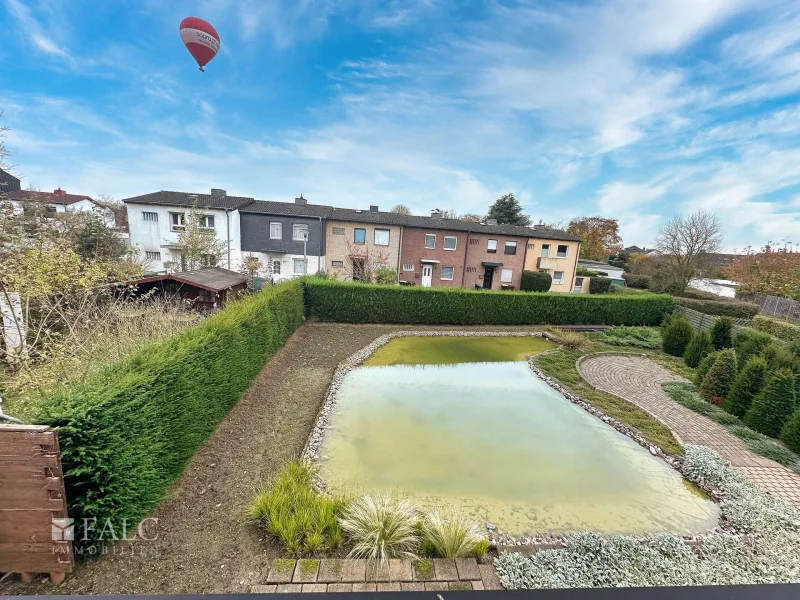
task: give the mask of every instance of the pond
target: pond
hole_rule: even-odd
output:
[[[339,390],[336,410],[328,426],[321,451],[321,476],[331,488],[342,492],[391,491],[411,498],[422,508],[455,503],[482,523],[490,521],[509,534],[523,535],[589,530],[607,533],[700,532],[715,526],[719,515],[716,505],[691,488],[678,472],[640,446],[568,400],[534,375],[523,357],[554,346],[542,338],[502,338],[406,337],[392,340],[373,355],[372,360],[347,374]],[[424,364],[409,364],[417,352]],[[463,362],[477,357],[482,362]]]

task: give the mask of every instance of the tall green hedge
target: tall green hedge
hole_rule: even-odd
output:
[[[590,294],[605,294],[610,292],[612,284],[612,280],[608,278],[598,277],[590,277],[589,288]]]
[[[760,310],[759,305],[753,303],[737,301],[723,301],[703,299],[696,299],[681,297],[677,297],[676,300],[679,304],[706,314],[713,315],[744,319],[752,319]]]
[[[412,324],[553,324],[657,325],[675,308],[672,297],[657,295],[631,296],[512,292],[499,293],[458,289],[366,285],[362,284],[308,279],[305,284],[308,315],[326,321]]]
[[[99,524],[110,518],[118,534],[123,518],[131,529],[161,501],[170,485],[180,476],[188,462],[251,383],[264,365],[303,321],[303,302],[301,281],[292,281],[263,291],[235,302],[199,324],[166,341],[150,344],[83,383],[65,389],[49,403],[41,419],[42,424],[58,426],[70,515],[79,523],[85,518],[96,518]]]
[[[800,324],[793,323],[776,318],[763,315],[757,315],[754,319],[753,326],[759,330],[786,341],[800,340]]]

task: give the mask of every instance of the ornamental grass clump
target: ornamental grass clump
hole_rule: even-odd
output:
[[[705,400],[710,401],[716,398],[727,398],[737,373],[737,360],[735,351],[732,349],[727,349],[720,352],[717,358],[700,385],[700,394]]]
[[[340,520],[341,527],[353,544],[350,556],[386,564],[389,559],[402,558],[417,559],[416,553],[420,543],[417,527],[418,518],[413,504],[405,499],[397,499],[388,494],[364,495],[350,504],[345,510]]]
[[[750,358],[736,377],[729,393],[722,405],[723,409],[729,413],[738,417],[743,418],[751,406],[755,397],[762,390],[767,372],[767,364],[764,358],[758,356]]]
[[[710,334],[704,331],[694,336],[688,345],[684,354],[684,360],[689,367],[696,368],[707,355],[714,351]]]
[[[549,330],[554,336],[558,338],[559,343],[568,348],[575,349],[579,349],[585,346],[587,341],[584,335],[577,332],[564,330],[559,328],[549,328]]]
[[[782,369],[768,376],[764,388],[755,398],[751,407],[745,415],[744,422],[753,429],[770,437],[778,437],[784,425],[795,410],[795,394],[793,373],[787,369]]]
[[[453,507],[445,510],[435,510],[425,515],[421,527],[424,547],[434,556],[440,558],[462,558],[475,555],[476,549],[480,551],[479,545],[485,541],[480,534],[478,525],[468,517]]]

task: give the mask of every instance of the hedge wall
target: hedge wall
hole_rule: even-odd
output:
[[[598,277],[590,277],[590,283],[589,288],[590,294],[605,294],[610,292],[612,284],[612,280],[608,278]]]
[[[679,304],[706,314],[720,316],[726,316],[743,319],[751,319],[760,311],[760,307],[756,304],[747,302],[735,301],[724,301],[695,299],[680,297],[676,297],[675,300]]]
[[[649,289],[651,282],[652,277],[645,275],[638,275],[630,273],[624,273],[623,277],[629,287],[640,289]]]
[[[532,271],[524,270],[522,274],[520,288],[522,291],[531,292],[548,292],[552,284],[552,277],[549,273],[545,272]]]
[[[759,330],[767,333],[785,341],[789,341],[800,340],[800,324],[795,324],[775,318],[769,317],[765,315],[757,315],[754,319],[753,326]]]
[[[168,488],[181,474],[190,459],[248,387],[264,365],[303,321],[303,301],[301,281],[293,281],[242,299],[173,338],[143,347],[124,360],[83,383],[65,389],[49,403],[40,422],[58,427],[70,514],[74,519],[95,518],[100,525],[109,517],[118,533],[123,519],[127,519],[129,531],[162,500]]]
[[[614,295],[595,296],[580,294],[475,291],[451,288],[430,288],[370,285],[308,279],[305,284],[308,315],[327,321],[414,324],[553,324],[659,325],[675,307],[673,297],[653,294],[638,296]]]

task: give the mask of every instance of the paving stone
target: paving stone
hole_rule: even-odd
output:
[[[353,584],[349,583],[332,583],[327,585],[327,592],[331,593],[336,592],[353,592]]]
[[[422,582],[402,582],[401,585],[401,591],[425,591],[425,584]]]
[[[411,582],[413,579],[411,561],[406,559],[389,559],[389,578],[391,582]]]
[[[317,578],[317,582],[324,583],[337,583],[342,581],[344,560],[340,559],[324,559],[320,561],[320,566]]]
[[[355,592],[373,592],[377,591],[377,583],[354,583],[352,591]]]
[[[454,559],[446,559],[436,558],[433,559],[434,573],[434,577],[436,581],[453,581],[458,580],[458,574]]]
[[[401,591],[401,584],[398,582],[383,582],[377,584],[377,592],[397,591]]]
[[[449,587],[447,582],[432,581],[432,582],[424,582],[425,591],[448,591]]]
[[[255,585],[251,587],[251,593],[276,593],[277,584],[270,584],[268,585]]]
[[[477,580],[475,581],[471,581],[473,591],[474,590],[485,590],[484,585],[482,581],[481,580]]]
[[[484,589],[487,590],[498,590],[503,588],[493,566],[488,564],[486,565],[482,564],[477,566],[480,571]]]
[[[320,560],[310,559],[301,559],[297,561],[292,582],[297,583],[316,583],[317,575],[319,568]]]
[[[384,563],[371,561],[367,563],[366,570],[366,582],[389,582],[389,567]]]
[[[455,591],[459,591],[472,590],[473,588],[471,582],[467,581],[458,581],[456,582],[449,582],[449,590]]]
[[[282,584],[278,584],[276,591],[278,593],[300,593],[302,590],[302,584],[290,583],[286,583]]]
[[[295,567],[296,561],[285,559],[274,559],[272,563],[267,579],[267,583],[289,583],[292,581],[292,577]]]
[[[366,565],[366,559],[348,559],[344,561],[342,572],[342,582],[358,583],[365,581]]]
[[[315,583],[306,583],[302,585],[302,592],[307,593],[325,593],[327,590],[327,584]]]
[[[434,571],[432,559],[421,559],[412,562],[413,580],[416,581],[430,581],[434,579]]]
[[[470,580],[477,580],[481,577],[477,562],[475,558],[456,558],[455,562],[458,574],[458,579],[463,581]]]

